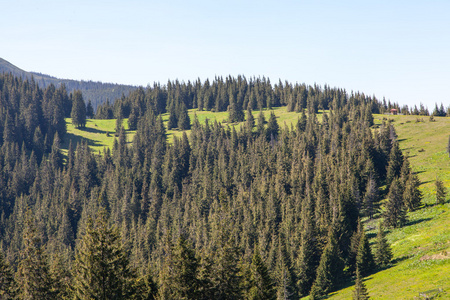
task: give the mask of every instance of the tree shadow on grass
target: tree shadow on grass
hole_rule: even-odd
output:
[[[106,131],[97,129],[95,128],[86,127],[82,128],[78,128],[78,130],[91,133],[100,134],[105,134],[108,132]]]
[[[424,219],[419,219],[407,222],[405,225],[406,226],[410,226],[418,224],[424,222],[429,221],[433,218],[422,218]]]

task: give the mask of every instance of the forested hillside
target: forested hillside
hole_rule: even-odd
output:
[[[64,116],[76,115],[76,102],[84,99],[78,92],[70,95],[62,88],[48,87],[43,90],[30,81],[3,74],[0,78],[0,164],[1,254],[0,259],[1,295],[6,298],[33,299],[64,298],[87,299],[296,299],[308,295],[313,299],[318,299],[346,284],[356,276],[360,291],[364,295],[364,284],[360,278],[390,265],[392,254],[383,228],[397,228],[407,224],[408,214],[421,206],[420,182],[400,149],[394,127],[388,121],[374,127],[372,113],[388,110],[389,106],[372,97],[335,88],[282,83],[272,86],[266,79],[218,78],[212,83],[181,84],[177,82],[136,91],[110,105],[106,103],[96,111],[97,118],[128,118],[129,129],[137,129],[132,144],[128,146],[122,122],[118,122],[117,139],[113,147],[100,154],[92,153],[85,142],[70,146],[65,160],[58,149],[66,131]],[[246,121],[239,131],[215,122],[189,120],[187,108],[229,112],[228,122]],[[280,124],[273,113],[267,120],[261,113],[256,120],[251,117],[250,110],[286,105],[289,111],[299,111],[298,123],[289,128]],[[372,248],[361,221],[381,217],[385,220],[382,226],[377,224],[378,239]],[[168,144],[165,131],[172,128],[188,129],[192,129],[189,138],[185,133]],[[166,129],[160,114],[167,111],[170,115]],[[327,110],[319,121],[316,114],[319,108]],[[380,200],[385,198],[384,209],[380,208]]]

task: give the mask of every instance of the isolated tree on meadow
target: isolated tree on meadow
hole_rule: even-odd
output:
[[[399,227],[405,224],[407,219],[406,216],[406,208],[404,203],[399,180],[396,177],[392,182],[390,187],[387,201],[385,204],[385,210],[383,214],[385,222],[387,226],[395,227]]]
[[[436,203],[439,204],[445,204],[447,192],[444,186],[443,181],[438,178],[437,178],[435,182],[436,190]]]
[[[77,90],[73,92],[72,99],[72,113],[71,111],[72,124],[78,128],[85,127],[86,123],[86,107],[85,103],[83,99],[82,92],[79,90]]]

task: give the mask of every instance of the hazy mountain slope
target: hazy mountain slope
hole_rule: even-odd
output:
[[[84,98],[86,102],[90,99],[95,109],[98,105],[108,100],[113,103],[115,99],[122,97],[122,94],[127,95],[136,88],[135,86],[89,81],[81,81],[66,79],[62,79],[39,73],[25,71],[5,60],[0,57],[0,74],[5,73],[11,73],[16,76],[24,78],[30,78],[33,76],[34,80],[38,83],[40,87],[45,87],[51,84],[58,86],[65,83],[68,92],[78,89],[82,91]]]

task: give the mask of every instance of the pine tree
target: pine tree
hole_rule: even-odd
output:
[[[86,117],[90,119],[94,117],[94,110],[90,99],[89,98],[86,108]]]
[[[232,241],[227,241],[225,244],[217,249],[215,255],[211,269],[211,273],[208,280],[211,282],[212,298],[218,300],[239,299],[241,295],[241,288],[240,283],[241,281],[240,270],[238,266],[238,257],[239,253],[237,248],[232,245]]]
[[[160,290],[160,299],[197,299],[201,297],[199,293],[200,287],[199,276],[199,263],[194,250],[191,247],[187,239],[182,235],[177,239],[177,243],[173,248],[170,244],[167,249],[168,255],[164,264],[160,277],[162,280],[162,286]]]
[[[251,135],[253,128],[255,125],[255,121],[252,112],[251,106],[249,104],[246,115],[245,128],[247,132]]]
[[[301,220],[302,227],[300,242],[300,250],[297,258],[298,280],[297,284],[299,289],[299,293],[304,296],[308,295],[315,278],[318,261],[317,253],[319,252],[316,242],[317,238],[315,234],[313,223],[313,217],[311,216],[312,210],[312,202],[309,196],[304,198],[302,203]]]
[[[35,226],[28,212],[26,219],[26,225],[23,236],[24,244],[24,248],[21,252],[21,258],[19,262],[18,270],[16,274],[17,278],[16,280],[19,286],[18,295],[18,299],[40,299],[44,300],[53,298],[57,295],[57,291],[54,291],[54,284],[49,270],[49,266],[47,260],[47,255],[43,248],[41,240],[38,236]]]
[[[370,245],[366,234],[363,229],[362,229],[358,250],[356,258],[356,265],[357,271],[359,268],[359,270],[363,276],[367,275],[373,272],[375,266],[374,259]]]
[[[378,228],[378,230],[376,240],[375,256],[375,260],[379,268],[384,268],[388,266],[392,259],[392,252],[385,235],[385,233],[382,222],[380,222]]]
[[[274,139],[277,139],[279,131],[279,126],[275,115],[273,111],[271,111],[270,117],[267,125],[266,132],[266,137],[269,142],[272,138]]]
[[[403,195],[404,202],[406,206],[409,211],[413,211],[420,207],[422,204],[422,194],[420,190],[419,191],[420,181],[417,175],[411,172],[410,172],[407,179]]]
[[[188,116],[188,111],[184,103],[181,103],[178,114],[178,122],[177,124],[179,129],[184,130],[188,130],[191,128],[189,114]]]
[[[316,279],[311,290],[311,294],[323,296],[336,289],[336,288],[343,278],[344,263],[340,255],[339,246],[336,237],[335,229],[330,227],[330,232],[328,237],[328,241],[322,254],[319,265],[317,269],[317,274]]]
[[[78,128],[83,127],[85,127],[86,121],[86,107],[82,94],[80,90],[76,90],[73,94],[72,99],[72,113],[71,111],[72,124]]]
[[[436,204],[443,204],[446,202],[446,198],[447,192],[444,186],[443,181],[438,178],[437,178],[435,182],[436,190]]]
[[[352,295],[352,299],[355,300],[365,300],[370,299],[370,298],[368,294],[367,289],[360,273],[359,269],[357,267],[356,272],[356,278],[354,290]]]
[[[261,108],[258,116],[257,129],[258,134],[261,135],[264,133],[265,129],[265,123],[266,123],[263,111]]]
[[[364,215],[372,219],[375,212],[375,205],[378,200],[378,188],[376,182],[373,175],[371,174],[367,183],[366,191],[363,202],[363,207]]]
[[[397,178],[392,181],[389,191],[387,202],[385,204],[385,210],[383,214],[385,222],[387,226],[396,227],[402,226],[406,223],[407,219],[406,214],[406,209],[405,205],[403,201],[403,196],[400,190],[400,184]]]
[[[274,287],[274,283],[265,264],[262,259],[256,246],[250,267],[250,285],[249,289],[246,294],[246,299],[257,300],[265,300],[276,299],[276,291]]]
[[[0,248],[0,299],[4,299],[6,300],[11,299],[15,299],[16,290],[15,283],[12,271],[9,265],[5,259],[3,255],[3,251]]]
[[[130,268],[127,255],[124,250],[121,242],[119,233],[115,227],[109,227],[105,209],[100,209],[95,220],[90,219],[87,223],[86,230],[76,254],[73,277],[74,279],[74,299],[126,299],[134,297],[136,293],[136,273]]]
[[[386,181],[387,185],[390,186],[390,185],[395,178],[400,176],[401,170],[403,163],[403,156],[401,151],[397,140],[394,140],[391,150],[389,158],[389,162],[387,170]]]

